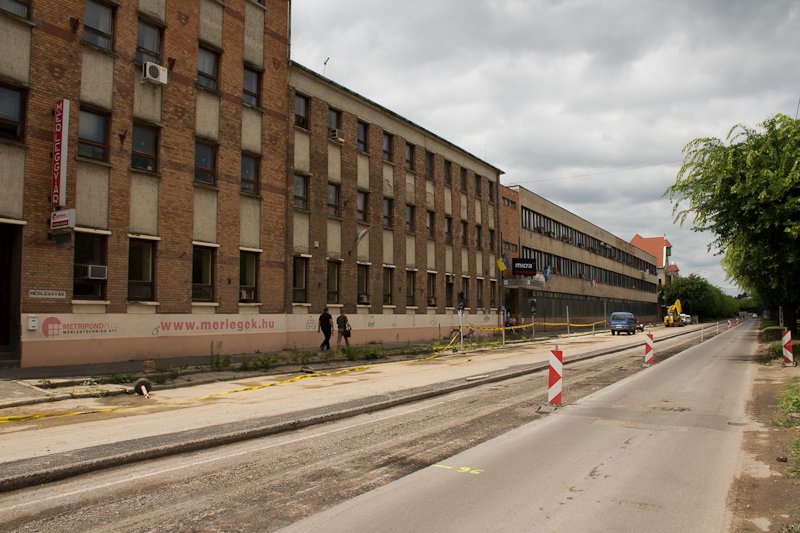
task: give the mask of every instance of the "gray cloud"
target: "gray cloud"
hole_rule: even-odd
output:
[[[779,111],[794,116],[800,92],[796,50],[800,49],[800,7],[795,0],[673,0],[666,2],[651,0],[447,0],[388,3],[365,0],[304,0],[293,3],[292,53],[295,60],[321,73],[326,57],[325,75],[419,124],[506,171],[503,183],[519,183],[628,241],[635,233],[649,236],[666,234],[674,246],[672,255],[684,274],[699,272],[724,289],[735,292],[719,266],[719,257],[705,251],[713,237],[673,225],[670,202],[660,195],[674,181],[685,144],[697,137],[724,136],[736,122],[753,126]]]

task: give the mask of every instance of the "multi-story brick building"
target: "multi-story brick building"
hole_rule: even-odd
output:
[[[453,323],[461,292],[469,322],[496,323],[499,293],[496,259],[498,255],[498,191],[500,170],[406,119],[357,94],[295,63],[290,68],[290,91],[294,102],[293,133],[289,147],[293,198],[288,218],[287,265],[293,275],[287,278],[286,305],[293,315],[318,312],[324,307],[343,307],[355,315],[362,339],[394,341],[434,338]]]
[[[518,186],[500,192],[500,170],[413,122],[289,60],[289,3],[285,0],[142,0],[126,3],[109,0],[0,0],[0,257],[0,358],[28,366],[74,364],[187,355],[229,354],[317,346],[316,315],[325,307],[346,309],[355,328],[355,342],[439,339],[457,320],[462,299],[467,323],[496,325],[501,304],[499,252],[550,266],[546,284],[508,290],[509,307],[522,315],[527,296],[538,296],[540,313],[556,316],[566,304],[587,316],[596,314],[600,302],[611,302],[644,316],[650,313],[653,258]],[[509,287],[518,281],[508,269]]]
[[[520,186],[513,186],[502,190],[501,219],[503,223],[503,240],[510,248],[514,243],[505,236],[514,219],[518,221],[518,254],[507,256],[513,261],[514,257],[530,260],[534,264],[535,275],[516,275],[513,270],[505,272],[505,304],[510,313],[530,322],[529,299],[536,299],[536,321],[562,322],[568,316],[574,323],[587,323],[605,319],[612,311],[631,311],[643,321],[657,320],[656,258],[651,255],[544,198]]]
[[[23,366],[75,363],[220,352],[243,352],[286,343],[278,318],[284,311],[288,33],[288,3],[284,0],[140,0],[134,3],[97,0],[6,0],[0,3],[0,238],[0,345],[5,359],[20,359]]]

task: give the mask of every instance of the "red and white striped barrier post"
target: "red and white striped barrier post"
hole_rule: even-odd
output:
[[[561,350],[556,349],[551,351],[549,358],[549,370],[548,393],[548,404],[553,405],[560,405],[562,400],[562,384],[563,362],[563,355]]]
[[[797,364],[794,360],[793,354],[792,339],[790,330],[783,330],[782,333],[783,357],[783,366],[797,366]]]
[[[729,318],[728,323],[728,329],[730,329],[732,324],[731,325],[731,321]]]
[[[647,333],[645,336],[645,350],[644,361],[643,366],[652,366],[654,359],[654,338],[652,333]]]

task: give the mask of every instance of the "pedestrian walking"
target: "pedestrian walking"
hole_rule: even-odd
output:
[[[351,326],[348,318],[343,308],[340,308],[340,315],[336,318],[337,332],[337,349],[341,348],[340,347],[342,338],[344,338],[345,344],[349,349],[349,339],[351,335]]]
[[[318,323],[318,333],[322,331],[324,338],[320,346],[321,351],[331,350],[330,341],[333,329],[333,320],[328,308],[325,307],[322,314],[319,316]]]

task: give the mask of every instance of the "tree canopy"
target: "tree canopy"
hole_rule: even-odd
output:
[[[733,127],[724,142],[716,138],[697,138],[684,147],[684,160],[675,183],[665,192],[673,203],[674,220],[682,225],[692,215],[692,230],[709,231],[715,235],[715,240],[708,246],[718,248],[724,254],[723,265],[727,274],[743,288],[758,295],[765,304],[774,307],[783,306],[787,325],[796,333],[796,313],[800,300],[800,210],[800,121],[779,113],[762,123],[757,130],[740,124]]]
[[[679,277],[664,287],[664,300],[667,305],[671,305],[676,299],[680,299],[683,312],[692,315],[698,315],[701,319],[729,317],[739,309],[739,303],[732,297],[724,294],[719,288],[712,285],[705,279],[696,274],[692,274],[687,277]]]

